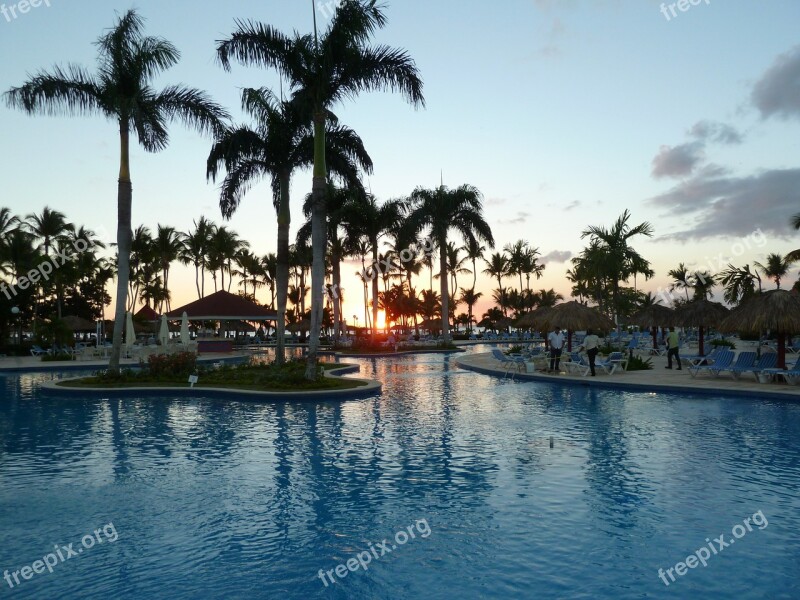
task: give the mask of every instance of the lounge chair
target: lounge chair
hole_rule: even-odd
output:
[[[30,351],[32,356],[40,356],[45,354],[49,354],[52,353],[48,350],[46,350],[37,345],[33,345]]]
[[[727,368],[720,371],[731,372],[734,378],[738,379],[740,375],[753,369],[757,357],[756,352],[740,352],[736,358],[736,363]]]
[[[762,353],[761,357],[753,368],[750,369],[757,381],[764,383],[772,381],[773,377],[771,372],[774,371],[777,365],[777,353],[768,352],[766,353]]]
[[[591,372],[591,368],[586,357],[576,352],[570,354],[570,360],[562,363],[569,374],[573,374],[577,373],[581,376],[586,376]]]
[[[622,352],[611,352],[606,360],[596,361],[596,368],[601,368],[607,375],[613,375],[619,366],[624,370],[626,369],[628,360],[627,360]]]
[[[516,367],[517,371],[520,372],[526,368],[525,359],[519,355],[505,355],[500,349],[492,348],[492,357],[501,362],[504,367],[507,376],[511,367]]]
[[[721,351],[719,348],[714,348],[711,352],[706,355],[681,356],[680,358],[682,363],[686,363],[689,368],[701,365],[706,362],[710,364],[714,362]]]
[[[800,357],[798,357],[794,365],[786,369],[786,370],[778,368],[768,368],[762,369],[761,373],[768,375],[774,381],[775,377],[780,376],[784,377],[785,381],[790,384],[795,385],[800,382]]]
[[[691,376],[695,377],[702,372],[708,372],[715,376],[719,376],[720,372],[728,370],[731,366],[735,357],[735,352],[723,350],[714,354],[714,356],[711,360],[710,364],[697,364],[689,367],[688,369]],[[707,362],[710,359],[706,357]]]

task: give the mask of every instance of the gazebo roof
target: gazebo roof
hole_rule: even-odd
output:
[[[144,306],[138,311],[134,315],[134,319],[142,320],[147,321],[155,321],[159,320],[160,316],[152,307],[148,306]]]
[[[166,315],[170,319],[179,319],[185,310],[189,319],[196,320],[222,321],[231,320],[256,321],[277,320],[276,313],[247,299],[223,290],[221,290],[171,311]]]

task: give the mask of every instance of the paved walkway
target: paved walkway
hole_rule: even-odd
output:
[[[605,375],[600,368],[596,377],[574,375],[567,375],[563,368],[559,374],[548,374],[544,372],[514,374],[513,366],[508,377],[514,375],[515,379],[597,387],[644,391],[659,391],[685,393],[717,394],[756,397],[778,397],[787,399],[800,400],[800,385],[794,386],[781,382],[759,384],[751,374],[744,375],[738,380],[734,380],[731,374],[722,374],[718,378],[704,372],[693,378],[686,367],[679,371],[665,369],[666,357],[652,357],[653,369],[644,371],[618,371],[613,375]],[[492,375],[505,376],[505,369],[488,353],[460,355],[456,360],[459,367]]]
[[[62,371],[66,369],[72,369],[95,370],[107,367],[109,359],[60,361],[42,361],[40,357],[26,356],[0,358],[0,372],[9,371]],[[198,357],[198,362],[212,362],[239,360],[249,357],[252,353],[204,353]],[[123,358],[120,362],[121,366],[138,366],[140,360]]]

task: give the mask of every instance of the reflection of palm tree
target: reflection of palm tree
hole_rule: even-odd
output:
[[[118,371],[126,306],[131,242],[131,219],[132,189],[129,164],[129,138],[132,130],[136,133],[143,148],[150,153],[162,150],[168,144],[167,122],[174,117],[204,132],[217,132],[228,115],[221,107],[215,104],[201,91],[180,86],[170,86],[159,92],[150,86],[160,72],[176,64],[179,58],[178,50],[165,39],[143,36],[143,20],[133,11],[129,11],[119,18],[115,27],[99,38],[99,73],[94,77],[80,67],[72,66],[66,71],[56,67],[52,74],[42,73],[36,75],[21,87],[11,89],[7,94],[8,104],[31,113],[46,113],[63,112],[69,114],[99,113],[118,124],[120,135],[120,169],[118,183],[118,277],[113,344],[108,369]]]
[[[339,4],[328,28],[321,36],[311,35],[288,37],[273,29],[259,24],[241,22],[231,38],[220,43],[217,49],[219,60],[228,69],[232,57],[246,64],[266,65],[277,69],[289,80],[296,101],[308,111],[314,122],[314,154],[312,224],[313,247],[311,336],[308,352],[306,375],[307,379],[317,379],[317,355],[321,325],[326,243],[327,239],[325,203],[327,176],[325,132],[330,108],[339,101],[368,90],[398,89],[415,105],[423,105],[422,84],[413,61],[402,51],[385,47],[370,48],[366,44],[374,30],[385,25],[386,19],[380,6],[373,0],[362,2],[349,0]]]

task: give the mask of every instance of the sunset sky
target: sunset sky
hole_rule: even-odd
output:
[[[563,278],[570,259],[585,246],[580,233],[589,225],[609,225],[627,208],[634,224],[647,220],[655,226],[655,237],[633,243],[655,268],[656,278],[638,285],[647,292],[668,286],[667,271],[681,263],[718,272],[720,263],[740,265],[800,247],[800,234],[789,227],[789,217],[800,210],[800,8],[798,0],[704,0],[682,12],[652,0],[506,0],[502,2],[391,0],[386,3],[387,27],[376,34],[375,42],[405,48],[416,61],[425,83],[426,109],[414,110],[397,94],[367,93],[334,109],[342,121],[361,134],[376,170],[365,182],[380,201],[407,195],[417,186],[474,184],[484,193],[486,215],[499,246],[523,238],[539,249],[548,268],[535,288],[554,288],[568,298],[571,285]],[[158,80],[159,86],[181,83],[206,90],[241,122],[239,88],[264,85],[280,90],[276,72],[235,66],[228,74],[215,63],[215,41],[231,34],[235,19],[256,19],[286,31],[312,31],[311,0],[191,1],[51,0],[25,12],[0,12],[0,86],[4,92],[38,70],[71,61],[95,69],[95,40],[123,11],[134,7],[147,19],[146,34],[166,37],[182,51],[182,61]],[[119,139],[115,124],[98,117],[30,117],[0,105],[2,204],[21,216],[50,205],[112,242],[115,230]],[[133,222],[155,229],[160,222],[186,232],[201,214],[220,222],[217,187],[205,181],[205,163],[211,141],[175,123],[168,150],[150,155],[137,147],[132,151]],[[254,188],[229,223],[260,254],[276,250],[276,223],[268,183]],[[175,265],[170,276],[173,307],[195,299],[194,270]],[[355,263],[345,265],[346,315],[363,314]],[[299,207],[312,182],[308,170],[294,176],[292,236],[303,221]],[[478,286],[488,298],[496,284],[480,274]],[[327,26],[325,2],[318,3],[319,27]],[[796,268],[787,280],[787,288],[798,278]],[[490,304],[481,302],[478,315]]]

